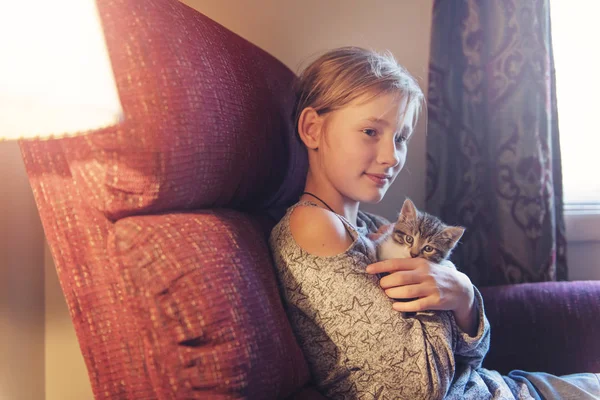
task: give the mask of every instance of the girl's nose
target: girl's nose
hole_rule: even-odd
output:
[[[396,149],[396,145],[394,140],[381,140],[379,144],[379,150],[378,159],[379,163],[384,164],[388,164],[394,167],[400,162],[400,158],[399,153]]]

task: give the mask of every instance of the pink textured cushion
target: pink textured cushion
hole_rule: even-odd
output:
[[[288,397],[309,380],[308,367],[293,334],[280,300],[263,224],[255,218],[232,210],[207,210],[202,212],[130,217],[117,222],[113,233],[109,234],[109,255],[126,290],[124,295],[144,342],[145,363],[159,398],[227,398],[272,399]]]
[[[85,203],[86,197],[72,179],[68,163],[61,149],[62,140],[29,140],[20,142],[25,164],[48,243],[77,337],[80,350],[86,365],[95,399],[157,399],[144,362],[144,345],[136,323],[131,316],[129,300],[123,297],[124,288],[109,259],[106,246],[107,236],[113,225],[102,214]]]
[[[132,215],[147,214],[176,209],[194,209],[219,206],[241,209],[266,209],[291,203],[299,194],[307,166],[305,150],[293,134],[291,118],[294,105],[292,86],[295,75],[284,65],[266,52],[177,0],[99,0],[98,4],[126,121],[117,127],[100,130],[91,135],[62,141],[73,176],[90,203],[112,220]]]

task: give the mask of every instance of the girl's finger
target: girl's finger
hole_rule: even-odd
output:
[[[426,285],[420,283],[418,284],[413,284],[393,287],[385,290],[386,295],[391,298],[396,299],[410,299],[415,298],[426,297],[431,294],[428,289]]]
[[[404,312],[417,312],[424,311],[432,309],[432,302],[429,296],[427,297],[420,298],[416,300],[407,302],[393,302],[392,308],[397,311]]]
[[[424,259],[416,258],[393,258],[367,265],[366,272],[369,273],[392,272],[402,270],[412,270],[418,268],[421,263]]]
[[[397,286],[401,286],[417,284],[421,283],[422,281],[421,275],[414,271],[399,271],[393,272],[381,278],[379,282],[380,286],[384,289],[392,288]]]

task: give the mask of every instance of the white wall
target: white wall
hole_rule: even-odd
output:
[[[17,142],[0,142],[0,180],[2,192],[0,196],[0,399],[21,400],[44,399],[44,280],[43,257],[43,233]]]
[[[3,193],[0,197],[0,400],[60,400],[73,399],[84,400],[93,398],[85,366],[55,269],[44,239],[43,230],[17,142],[0,142],[0,181]]]
[[[45,302],[45,336],[44,347],[45,383],[45,400],[93,400],[93,395],[87,371],[67,306],[50,252],[49,247],[45,244],[44,249]]]

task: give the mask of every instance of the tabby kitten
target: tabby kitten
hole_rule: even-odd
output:
[[[446,225],[437,217],[418,210],[410,199],[406,199],[399,214],[398,219],[393,228],[389,230],[373,241],[376,248],[378,261],[394,258],[411,258],[420,257],[442,265],[448,258],[465,231],[463,227]],[[377,274],[380,279],[384,276],[389,275],[389,271]],[[396,299],[394,300],[408,302],[416,299]],[[416,313],[402,313],[406,316]]]

